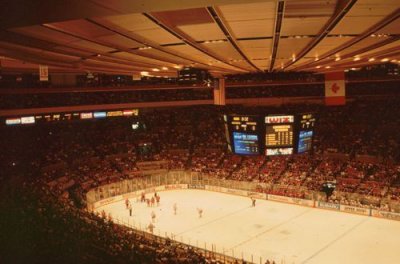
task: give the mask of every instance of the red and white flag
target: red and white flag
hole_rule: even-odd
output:
[[[325,76],[325,104],[328,105],[344,105],[346,101],[345,92],[345,77],[344,72],[334,72],[330,73],[326,73]]]

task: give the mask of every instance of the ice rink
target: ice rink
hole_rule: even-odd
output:
[[[307,263],[324,264],[351,263],[374,264],[378,263],[393,264],[400,264],[400,222],[364,216],[262,200],[257,200],[256,207],[251,207],[251,199],[244,197],[201,190],[176,190],[159,192],[161,202],[159,207],[148,207],[144,203],[136,202],[136,199],[130,199],[133,205],[133,216],[129,218],[129,212],[122,201],[97,208],[98,212],[104,210],[114,218],[142,229],[151,222],[151,211],[156,213],[155,229],[154,234],[171,237],[171,232],[178,241],[204,248],[211,249],[211,244],[215,245],[218,252],[224,251],[229,255],[250,260],[253,254],[254,262],[259,263],[261,256],[263,261],[267,259],[274,260],[278,263]],[[200,219],[196,208],[203,208],[203,215]],[[177,214],[174,216],[173,203],[177,203]]]

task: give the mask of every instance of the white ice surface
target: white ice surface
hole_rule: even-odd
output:
[[[273,259],[278,263],[351,264],[374,264],[378,263],[391,264],[400,264],[400,222],[345,213],[262,200],[257,200],[256,207],[252,207],[250,198],[201,190],[176,190],[157,193],[161,196],[161,202],[159,207],[148,207],[143,203],[137,203],[135,199],[130,199],[133,205],[133,216],[129,218],[129,212],[125,207],[124,201],[99,207],[98,211],[104,210],[112,215],[114,219],[142,229],[151,222],[151,211],[156,213],[155,229],[154,234],[171,237],[172,233],[176,240],[199,247],[211,249],[211,244],[215,245],[217,251],[237,257],[249,260],[253,257],[254,262],[259,263],[260,259]],[[203,217],[199,218],[196,208],[203,208]],[[177,216],[173,212],[173,203],[177,204]]]

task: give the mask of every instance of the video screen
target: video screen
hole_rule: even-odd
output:
[[[269,147],[292,146],[293,144],[293,125],[291,124],[280,124],[278,125],[268,125],[266,128],[266,146]]]
[[[254,134],[249,134],[237,132],[233,132],[234,150],[236,154],[251,155],[258,155],[259,153],[259,144],[258,135]]]
[[[266,149],[266,155],[269,156],[285,155],[289,155],[293,154],[293,148],[276,148],[272,149]]]
[[[308,151],[311,150],[312,146],[312,141],[313,131],[300,131],[299,135],[298,148],[298,153],[303,153]]]

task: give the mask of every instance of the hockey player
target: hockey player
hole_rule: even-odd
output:
[[[198,214],[199,214],[199,218],[202,218],[203,209],[201,208],[197,208]]]
[[[129,205],[130,203],[128,197],[125,201],[126,210],[127,209],[129,209]]]
[[[154,224],[156,217],[156,215],[153,210],[151,214],[152,221]]]
[[[152,208],[155,204],[155,198],[153,197],[152,196],[150,202],[151,200],[151,206]]]
[[[160,200],[160,196],[158,195],[157,194],[156,199],[157,206],[159,206]]]
[[[129,207],[129,216],[132,216],[132,206],[130,203],[128,209]]]
[[[153,231],[155,227],[153,223],[151,222],[150,222],[147,228],[148,228],[151,233],[153,233]]]
[[[255,200],[252,196],[251,198],[252,202],[252,207],[255,207],[256,203],[256,198]]]
[[[175,216],[177,213],[177,205],[175,202],[173,206],[174,214]]]

